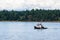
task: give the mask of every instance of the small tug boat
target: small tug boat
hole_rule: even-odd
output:
[[[37,24],[37,26],[34,26],[34,29],[48,29],[41,24]]]

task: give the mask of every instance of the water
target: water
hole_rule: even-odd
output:
[[[0,40],[60,40],[60,22],[42,22],[43,26],[47,27],[48,29],[41,30],[37,30],[37,28],[35,31],[34,27],[37,23],[41,23],[39,22],[0,22]]]

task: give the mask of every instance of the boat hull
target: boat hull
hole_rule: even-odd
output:
[[[34,25],[34,29],[48,29],[44,27],[41,28],[36,26],[35,26]]]

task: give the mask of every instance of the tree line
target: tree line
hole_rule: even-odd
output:
[[[13,11],[4,10],[0,11],[0,21],[60,21],[60,10],[49,10],[39,9],[35,9],[37,10],[32,9],[32,10],[19,11],[17,11],[11,10]]]

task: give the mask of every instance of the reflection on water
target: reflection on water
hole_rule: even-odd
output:
[[[43,26],[48,27],[48,29],[42,30],[38,30],[36,29],[35,31],[34,27],[37,23],[41,23],[39,22],[0,22],[0,40],[60,40],[60,23],[58,22],[42,22]]]

